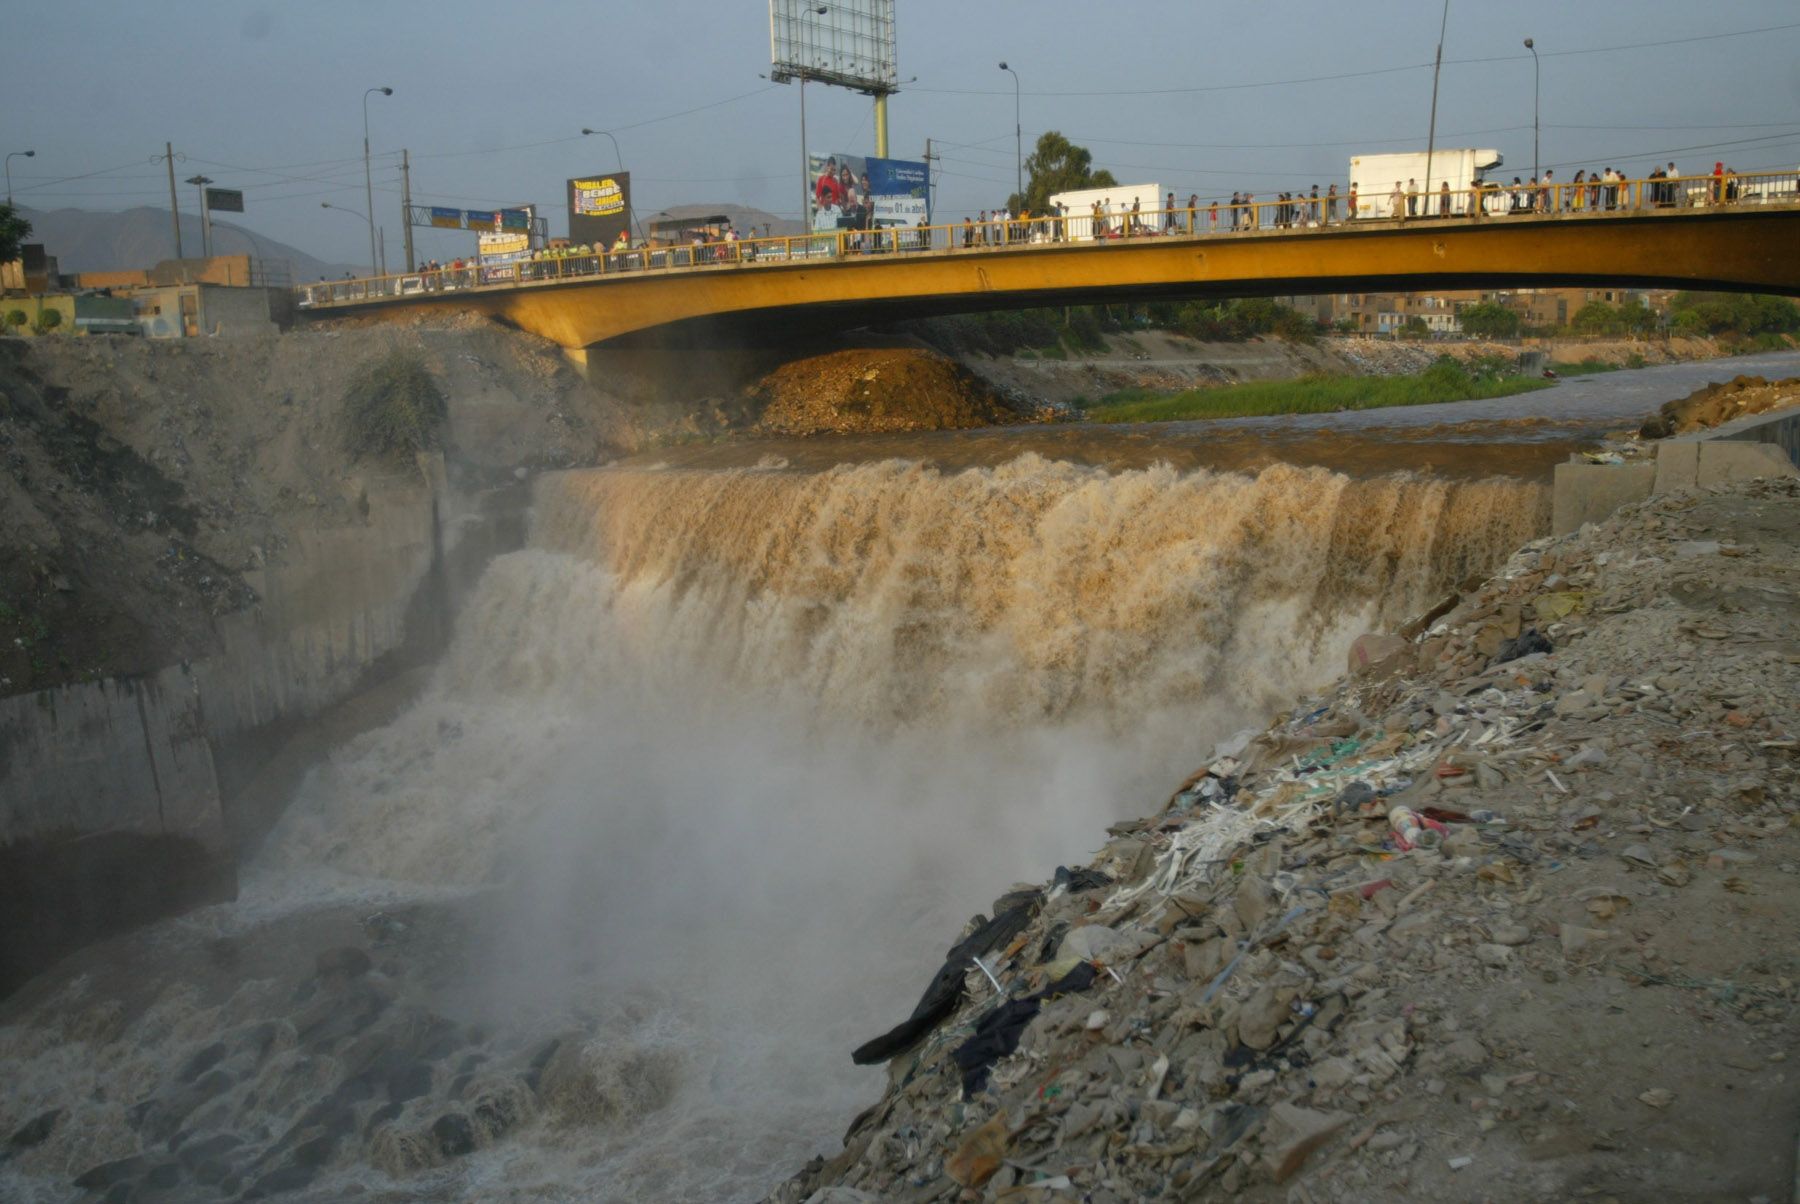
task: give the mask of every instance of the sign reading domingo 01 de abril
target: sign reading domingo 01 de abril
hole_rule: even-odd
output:
[[[568,212],[570,241],[577,245],[610,245],[621,231],[630,227],[629,172],[613,172],[568,179]]]

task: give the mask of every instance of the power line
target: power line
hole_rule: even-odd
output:
[[[1041,97],[1119,97],[1180,95],[1295,86],[1385,75],[1431,68],[1434,63],[1415,63],[1361,71],[1276,80],[1170,88],[1123,90],[1065,90],[1029,91],[1024,94]],[[1544,57],[1561,57],[1609,53],[1759,35],[1800,29],[1800,21],[1760,28],[1648,42],[1544,52]],[[990,89],[943,89],[913,86],[911,91],[950,95],[1005,96],[1005,91]],[[1445,60],[1446,63],[1463,64],[1520,61],[1529,57],[1524,54]]]

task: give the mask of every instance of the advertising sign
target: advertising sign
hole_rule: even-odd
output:
[[[610,246],[621,231],[628,230],[630,215],[629,172],[607,172],[567,180],[569,234],[572,244]]]
[[[929,220],[928,169],[924,162],[868,158],[847,154],[808,155],[808,176],[810,201],[809,228],[820,233],[848,229],[913,227]]]
[[[820,81],[882,96],[897,90],[894,0],[840,0],[827,6],[814,0],[770,0],[771,80],[779,84],[794,79]]]
[[[244,196],[241,190],[205,188],[205,196],[206,208],[212,211],[244,213]]]

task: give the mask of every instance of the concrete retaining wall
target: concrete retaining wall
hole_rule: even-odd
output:
[[[126,832],[186,836],[222,853],[227,848],[218,784],[207,738],[198,679],[178,665],[147,679],[118,679],[63,687],[0,699],[0,829],[7,843],[48,839],[73,833]]]
[[[283,565],[245,576],[261,599],[256,607],[216,622],[222,650],[205,661],[169,667],[149,677],[73,685],[0,699],[0,995],[73,949],[115,931],[235,894],[235,858],[260,838],[286,801],[249,787],[259,770],[304,722],[393,671],[433,659],[448,636],[456,594],[476,580],[488,559],[522,542],[524,487],[489,496],[492,503],[456,518],[440,460],[423,465],[431,485],[358,495],[361,524],[298,535]]]
[[[1553,534],[1570,533],[1586,523],[1602,521],[1619,508],[1671,490],[1760,477],[1800,475],[1800,409],[1765,415],[1749,416],[1712,431],[1658,443],[1654,461],[1622,464],[1596,464],[1575,460],[1555,467],[1553,490]]]

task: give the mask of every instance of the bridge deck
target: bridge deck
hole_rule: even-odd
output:
[[[1010,241],[965,247],[966,226],[862,232],[577,256],[520,265],[524,278],[477,284],[473,270],[319,284],[300,290],[306,312],[410,314],[444,306],[478,309],[573,348],[624,340],[701,343],[957,312],[1163,297],[1230,296],[1451,288],[1611,285],[1735,290],[1800,295],[1800,209],[1787,176],[1784,189],[1766,189],[1736,203],[1466,217],[1377,220],[1211,230],[1206,209],[1194,211],[1200,230],[1095,239],[1076,229],[1076,219],[1035,219],[989,230],[1017,235]],[[1164,215],[1142,216],[1153,229]]]

